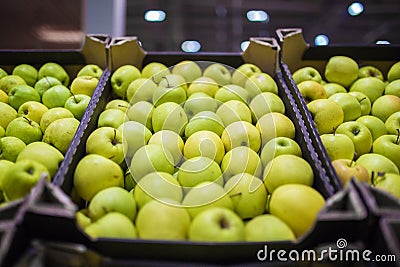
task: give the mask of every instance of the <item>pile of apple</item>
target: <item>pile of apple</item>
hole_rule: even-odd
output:
[[[344,187],[352,177],[389,192],[395,196],[400,197],[400,131],[400,62],[391,65],[386,76],[377,67],[370,65],[359,66],[355,60],[347,56],[338,55],[330,58],[325,65],[324,74],[324,80],[317,69],[309,66],[298,69],[293,74],[293,78],[306,102],[324,146],[335,170]]]
[[[224,242],[294,240],[310,230],[326,201],[313,186],[314,174],[311,165],[302,158],[303,152],[295,139],[295,127],[290,118],[285,115],[285,106],[278,94],[278,88],[273,78],[253,64],[245,63],[235,69],[217,62],[200,62],[185,60],[169,67],[159,62],[148,63],[140,70],[132,65],[123,65],[112,73],[110,80],[113,96],[97,119],[97,127],[88,137],[86,144],[86,155],[81,158],[74,171],[72,198],[82,205],[76,215],[77,224],[92,238],[114,238]]]
[[[0,67],[0,199],[2,203],[22,198],[27,195],[40,179],[44,177],[50,181],[55,175],[68,149],[99,80],[103,70],[98,66],[91,64],[81,68],[76,76],[70,83],[70,77],[64,67],[55,62],[48,62],[37,68],[29,64],[20,64],[13,67],[10,74]]]

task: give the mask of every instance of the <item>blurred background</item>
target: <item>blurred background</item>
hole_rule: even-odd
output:
[[[2,0],[0,6],[2,10],[0,48],[69,48],[79,45],[85,34],[90,33],[108,34],[115,37],[128,36],[137,36],[146,51],[179,51],[194,52],[217,51],[234,52],[243,50],[246,46],[249,37],[276,37],[275,30],[279,28],[302,28],[305,39],[311,45],[391,45],[400,43],[400,36],[397,32],[400,27],[400,0],[341,1],[321,0],[205,0],[198,1],[180,0],[149,0],[145,1],[133,0],[32,0],[28,2],[24,0],[6,1]]]

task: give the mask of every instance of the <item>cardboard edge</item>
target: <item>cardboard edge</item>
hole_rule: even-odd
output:
[[[143,60],[147,52],[143,49],[137,36],[127,36],[129,37],[113,38],[108,46],[109,55],[108,53],[109,69],[113,72],[118,68],[124,65],[133,65],[141,70]]]

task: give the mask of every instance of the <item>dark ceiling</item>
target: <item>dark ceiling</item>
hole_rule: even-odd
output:
[[[275,30],[281,28],[302,28],[304,36],[307,42],[313,45],[315,36],[322,33],[328,36],[331,44],[348,45],[346,44],[372,45],[378,40],[386,40],[393,44],[400,44],[400,36],[397,31],[400,27],[400,0],[378,0],[360,1],[364,6],[364,12],[358,16],[352,17],[347,12],[347,8],[354,1],[312,0],[201,0],[196,1],[178,0],[151,0],[145,1],[127,0],[126,35],[137,36],[146,50],[151,51],[178,51],[183,40],[198,40],[202,45],[201,51],[240,51],[240,43],[250,37],[276,37]],[[167,14],[166,20],[162,22],[145,22],[144,17],[145,10],[158,9],[164,10]],[[249,22],[246,17],[246,12],[251,9],[264,10],[269,14],[269,22]]]

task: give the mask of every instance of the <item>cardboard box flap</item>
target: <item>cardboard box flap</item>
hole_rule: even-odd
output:
[[[260,67],[263,72],[269,73],[274,75],[277,69],[279,63],[278,58],[278,54],[280,48],[276,39],[272,38],[249,37],[250,44],[244,52],[243,51],[242,57],[247,63],[251,63],[256,65]]]
[[[110,42],[110,38],[111,39],[109,35],[97,35],[91,34],[93,35],[87,35],[85,39],[85,42],[82,48],[82,52],[86,60],[86,62],[99,65],[102,69],[105,69],[108,65],[108,58],[107,54],[106,45]]]
[[[113,38],[109,46],[109,65],[111,70],[113,71],[120,67],[124,65],[129,65],[127,64],[133,65],[140,69],[142,68],[142,63],[145,56],[146,52],[141,46],[140,42],[136,36],[130,36],[132,37]],[[129,53],[126,52],[129,51]]]

